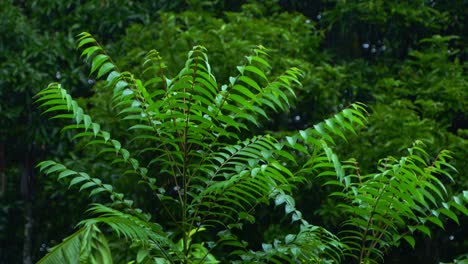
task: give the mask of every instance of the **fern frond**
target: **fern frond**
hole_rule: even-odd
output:
[[[170,239],[169,234],[164,231],[160,225],[146,221],[129,214],[127,214],[121,211],[110,208],[101,204],[95,204],[87,211],[98,216],[81,221],[78,225],[84,225],[86,226],[100,224],[107,224],[118,236],[122,236],[132,241],[142,242],[150,247],[158,249],[161,255],[169,259],[182,259],[181,254]],[[179,257],[171,256],[169,255],[174,254]]]
[[[103,184],[101,180],[97,178],[90,177],[87,173],[81,172],[77,172],[69,169],[63,165],[54,161],[49,160],[41,162],[36,166],[40,168],[40,171],[46,173],[44,174],[58,173],[58,180],[68,178],[72,178],[69,184],[69,187],[79,184],[81,184],[80,191],[87,189],[91,190],[89,196],[93,196],[99,193],[103,192],[107,192],[112,197],[120,197],[122,194],[114,193],[112,185],[107,184]]]
[[[347,108],[328,119],[315,125],[311,128],[306,129],[285,137],[282,141],[284,145],[282,148],[286,151],[293,151],[305,156],[307,160],[295,174],[299,177],[310,178],[310,174],[316,174],[318,177],[334,175],[338,176],[338,180],[348,186],[351,181],[351,177],[345,174],[343,166],[338,157],[334,152],[331,146],[335,145],[335,141],[333,138],[337,136],[346,140],[345,132],[350,132],[355,133],[355,129],[362,127],[367,123],[367,112],[362,104],[356,103]],[[287,163],[292,159],[289,157]]]
[[[436,159],[430,164],[426,161],[428,157],[427,153],[416,145],[408,150],[410,155],[398,159],[388,158],[381,161],[378,173],[366,175],[350,175],[352,182],[346,185],[342,183],[333,183],[344,189],[334,193],[348,200],[348,204],[341,206],[351,217],[344,222],[345,231],[341,232],[342,241],[348,245],[350,256],[356,257],[361,261],[369,261],[377,259],[383,259],[383,252],[390,247],[395,245],[402,239],[406,240],[413,248],[415,243],[412,233],[418,231],[430,236],[430,229],[426,226],[431,223],[443,228],[443,224],[440,218],[443,214],[458,223],[458,219],[451,206],[464,214],[468,213],[466,206],[468,199],[461,199],[461,196],[455,196],[452,201],[444,202],[448,197],[444,186],[436,175],[445,175],[451,177],[442,167],[452,167],[447,162],[448,155],[447,151],[442,151]],[[395,234],[401,234],[396,237]]]
[[[109,73],[116,68],[115,64],[111,61],[110,57],[106,54],[104,50],[99,44],[92,36],[92,35],[86,32],[78,34],[77,44],[77,48],[83,48],[86,46],[88,47],[82,52],[82,56],[86,56],[86,61],[92,61],[90,74],[97,72],[97,77],[98,79],[104,76]]]
[[[39,167],[40,171],[46,174],[58,174],[58,180],[64,180],[70,178],[69,184],[69,188],[76,185],[80,185],[79,191],[86,191],[89,193],[89,197],[95,196],[102,193],[106,193],[112,201],[112,206],[117,207],[124,207],[127,212],[129,212],[143,220],[148,220],[149,218],[148,214],[143,214],[141,209],[134,207],[134,201],[130,199],[125,198],[123,193],[116,192],[112,185],[103,183],[100,178],[94,178],[83,172],[77,172],[68,168],[61,164],[54,161],[49,160],[38,163],[37,167]]]
[[[90,263],[94,264],[105,263],[113,264],[112,256],[106,239],[97,226],[91,224],[83,227],[75,233],[64,239],[63,242],[53,247],[48,254],[39,261],[38,264],[49,264],[64,263],[64,262],[73,264],[84,263]]]
[[[191,206],[195,207],[194,211],[207,213],[206,217],[209,215],[215,215],[219,209],[224,216],[228,216],[234,221],[238,216],[229,216],[240,212],[245,212],[248,217],[248,212],[260,202],[267,202],[270,194],[275,188],[283,188],[288,189],[288,178],[293,176],[289,170],[272,160],[273,150],[275,144],[272,137],[265,136],[263,137],[258,137],[245,141],[238,145],[225,146],[221,151],[214,153],[210,156],[211,166],[204,171],[208,177],[206,178],[198,177],[199,182],[194,183],[204,186],[201,192],[193,194],[194,198]],[[208,210],[198,208],[209,206]],[[225,211],[227,207],[230,211]]]
[[[37,95],[36,103],[41,103],[40,107],[44,107],[48,108],[43,113],[54,112],[60,112],[52,117],[53,118],[71,119],[76,123],[73,125],[65,126],[63,130],[76,130],[79,132],[72,138],[74,139],[85,138],[89,140],[88,144],[99,145],[103,146],[100,153],[114,153],[121,158],[114,158],[114,162],[123,162],[130,165],[133,171],[141,176],[144,181],[149,185],[152,190],[156,189],[155,184],[155,179],[147,176],[147,169],[140,166],[140,163],[126,148],[122,147],[122,143],[115,139],[112,139],[110,133],[102,129],[98,123],[92,121],[92,118],[88,115],[84,113],[84,111],[66,90],[62,88],[60,84],[56,83],[52,83],[45,89],[39,92]]]

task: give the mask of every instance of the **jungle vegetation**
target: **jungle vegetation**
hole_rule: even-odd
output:
[[[0,226],[1,263],[397,263],[463,263],[467,258],[468,183],[467,152],[467,52],[466,1],[331,1],[4,1],[0,3]]]

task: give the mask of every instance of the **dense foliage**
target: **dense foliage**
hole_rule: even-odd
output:
[[[352,133],[333,136],[333,151],[343,162],[344,170],[355,190],[361,189],[352,179],[366,180],[387,165],[401,163],[402,171],[413,170],[406,159],[432,174],[430,156],[437,162],[450,152],[450,162],[458,171],[448,170],[453,179],[439,178],[448,194],[431,193],[435,202],[427,202],[437,209],[441,201],[468,188],[466,158],[467,154],[466,99],[468,91],[466,68],[467,48],[466,1],[369,1],[232,1],[42,1],[4,1],[0,3],[0,184],[0,248],[0,263],[33,262],[40,258],[65,235],[76,232],[75,223],[90,216],[82,213],[91,201],[109,205],[102,194],[88,198],[87,194],[67,190],[61,181],[39,174],[34,167],[40,160],[53,158],[67,167],[105,180],[153,217],[159,214],[152,203],[146,203],[153,198],[135,174],[119,177],[125,166],[119,163],[112,165],[113,155],[99,153],[98,145],[86,146],[86,140],[75,137],[74,129],[57,129],[71,124],[58,118],[48,123],[33,104],[33,96],[52,80],[61,84],[96,124],[138,157],[143,165],[152,159],[149,140],[131,140],[139,130],[126,131],[134,121],[122,122],[119,112],[124,105],[116,106],[110,99],[114,91],[95,74],[88,75],[89,71],[100,66],[90,63],[88,68],[74,50],[76,34],[85,30],[95,34],[101,45],[116,60],[110,61],[118,69],[125,69],[141,80],[149,79],[144,63],[148,51],[156,47],[163,60],[164,76],[177,76],[186,65],[188,51],[200,44],[209,56],[212,75],[229,85],[229,76],[236,75],[235,66],[246,62],[244,56],[260,45],[269,48],[267,60],[272,67],[259,68],[270,80],[293,67],[301,69],[300,85],[293,88],[297,98],[287,97],[290,105],[281,109],[261,108],[269,119],[261,118],[253,125],[236,132],[238,139],[225,140],[225,144],[240,144],[243,140],[266,134],[281,144],[299,130],[306,130],[357,102],[368,104],[368,124]],[[380,222],[380,230],[369,230],[364,237],[380,237],[387,242],[365,252],[356,248],[351,254],[360,251],[376,260],[376,254],[384,253],[385,262],[437,263],[450,261],[467,252],[467,217],[457,213],[457,218],[435,210],[446,229],[439,229],[440,223],[427,215],[415,215],[430,229],[431,237],[424,236],[422,229],[414,233],[415,249],[410,238],[401,238],[411,243],[391,243],[385,230],[401,230],[399,221],[395,220],[392,227]],[[303,183],[291,183],[291,195],[302,218],[343,238],[350,225],[341,225],[354,214],[353,207],[342,207],[358,200],[338,183],[323,186],[333,175],[315,178],[311,172]],[[287,224],[292,219],[269,202],[257,206],[254,215],[256,223],[245,222],[242,232],[237,233],[239,241],[246,241],[255,252],[262,252],[262,243],[273,246],[278,234],[296,234],[299,226]],[[98,242],[105,236],[110,242],[110,250],[116,259],[138,251],[138,246],[129,253],[114,250],[120,243],[106,227],[86,225],[75,236]],[[194,234],[195,242],[208,241],[214,230]],[[307,161],[300,151],[289,151],[299,165]],[[385,202],[373,205],[378,209],[391,199],[382,192]],[[298,168],[288,162],[286,168],[295,174]],[[168,221],[152,218],[152,222],[166,225]],[[166,195],[173,196],[178,192],[168,187]],[[343,191],[341,197],[329,194],[338,190]],[[446,206],[457,211],[452,199]],[[413,155],[423,157],[424,163],[414,160]],[[261,86],[265,84],[262,79],[251,78]],[[411,199],[419,199],[413,192],[409,190]],[[406,175],[396,169],[395,175]],[[407,151],[416,142],[411,152]]]

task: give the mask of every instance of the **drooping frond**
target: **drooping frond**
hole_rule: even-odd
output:
[[[40,171],[46,174],[58,174],[58,180],[64,180],[70,178],[69,187],[80,185],[79,191],[89,191],[89,197],[97,195],[101,193],[106,193],[112,201],[112,206],[117,207],[124,207],[126,211],[143,220],[147,220],[150,218],[147,214],[143,214],[142,210],[134,207],[134,201],[130,199],[125,198],[123,193],[116,192],[112,185],[103,183],[101,179],[92,177],[88,174],[84,172],[77,172],[68,168],[62,164],[53,161],[49,160],[38,163],[37,167],[39,167]]]
[[[92,224],[83,227],[75,233],[64,239],[63,242],[53,247],[48,254],[39,261],[38,264],[47,264],[68,263],[72,264],[85,263],[95,264],[106,263],[112,264],[113,262],[111,253],[106,239],[97,226]]]
[[[324,228],[308,224],[306,225],[301,225],[299,232],[296,234],[289,234],[281,239],[275,239],[273,243],[262,243],[262,250],[245,252],[239,255],[242,261],[236,261],[232,263],[325,263],[339,263],[341,258],[340,255],[342,246],[336,237]]]
[[[118,162],[122,162],[130,165],[132,171],[140,175],[147,184],[152,188],[154,188],[155,179],[147,177],[147,169],[140,166],[140,162],[125,148],[123,147],[121,142],[111,137],[110,133],[102,129],[98,123],[92,121],[91,116],[87,115],[84,111],[65,89],[63,89],[59,83],[53,83],[38,93],[36,103],[40,103],[40,107],[48,108],[43,113],[54,113],[53,118],[69,119],[73,120],[75,124],[69,125],[63,128],[65,130],[73,130],[77,132],[73,138],[74,139],[84,138],[88,140],[88,144],[98,145],[102,146],[100,153],[115,153],[119,158],[114,158],[114,163]]]
[[[97,216],[83,221],[79,223],[86,226],[100,224],[105,224],[112,228],[112,229],[118,236],[122,236],[131,241],[136,241],[142,243],[151,248],[158,250],[163,257],[169,257],[170,254],[180,255],[175,246],[161,226],[158,224],[143,220],[134,216],[112,208],[99,204],[95,204],[87,211]]]

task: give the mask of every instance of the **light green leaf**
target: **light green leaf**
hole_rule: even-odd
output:
[[[415,247],[415,239],[411,236],[406,235],[406,236],[403,237],[414,250]]]
[[[109,60],[109,57],[106,55],[102,54],[98,54],[97,56],[93,58],[91,69],[90,73],[92,74],[94,72],[105,62]]]
[[[59,180],[63,178],[68,177],[68,176],[77,174],[77,172],[70,170],[65,170],[63,171],[59,174],[58,179]]]
[[[97,78],[101,78],[101,77],[109,72],[115,68],[115,67],[111,62],[107,62],[103,64],[100,68],[98,72]]]

